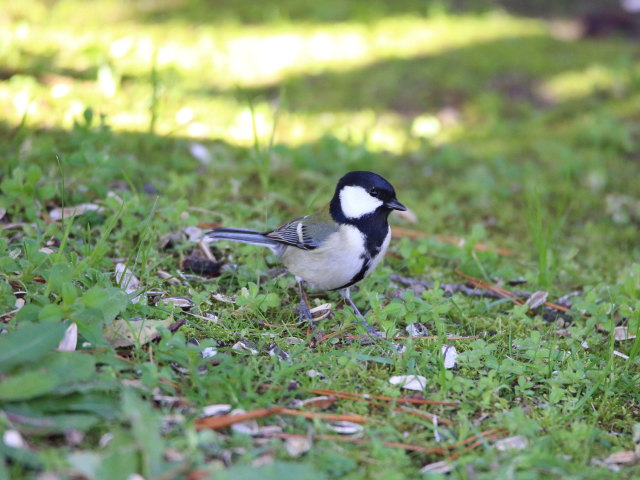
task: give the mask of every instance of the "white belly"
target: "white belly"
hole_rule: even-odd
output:
[[[363,237],[360,231],[355,227],[348,225],[343,225],[337,233],[330,236],[323,245],[313,250],[303,250],[293,247],[287,247],[281,258],[284,264],[290,272],[306,281],[312,289],[327,290],[337,289],[351,282],[353,278],[362,268],[366,259]],[[377,265],[388,248],[390,237],[390,230],[377,256],[371,260],[364,276],[368,275]]]

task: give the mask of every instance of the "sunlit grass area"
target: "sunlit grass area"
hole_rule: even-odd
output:
[[[3,1],[0,17],[0,427],[0,478],[32,478],[47,471],[56,478],[144,479],[259,478],[264,479],[545,478],[635,478],[639,410],[640,186],[640,69],[636,39],[619,32],[597,38],[582,36],[581,17],[591,2],[397,1],[134,1]],[[200,233],[219,224],[265,230],[326,204],[340,175],[356,168],[377,171],[390,180],[413,215],[390,218],[396,235],[384,264],[354,290],[352,297],[386,338],[370,341],[334,292],[313,292],[311,306],[331,303],[332,313],[313,331],[297,322],[295,281],[280,271],[277,258],[252,246],[216,243],[208,250],[197,244]],[[204,408],[213,404],[246,411],[273,407],[303,410],[308,418],[278,415],[258,420],[269,431],[203,427]],[[362,429],[342,436],[324,413],[367,421]],[[422,375],[428,380],[422,392],[399,389],[390,376]],[[55,352],[68,328],[77,328],[75,352]],[[446,368],[442,351],[450,344],[460,353],[454,368]],[[397,408],[409,397],[450,403]],[[532,294],[561,306],[521,305]],[[213,271],[190,271],[187,262],[213,262]],[[319,407],[298,402],[326,394]],[[416,323],[430,335],[412,338]],[[59,208],[82,205],[82,216]],[[628,462],[610,460],[617,452],[626,452]],[[514,302],[500,288],[520,293]],[[451,472],[445,477],[432,471],[437,467]]]

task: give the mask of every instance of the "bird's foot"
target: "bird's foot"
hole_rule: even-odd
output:
[[[362,325],[368,330],[369,334],[378,338],[382,338],[382,335],[371,326],[364,318],[365,317],[359,317],[359,320],[354,320],[354,323],[358,323]]]
[[[312,327],[314,327],[314,321],[313,316],[310,311],[305,301],[301,301],[298,307],[297,306],[298,321],[300,324],[304,323],[308,323]]]

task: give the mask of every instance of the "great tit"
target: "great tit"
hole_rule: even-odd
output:
[[[221,227],[208,232],[207,236],[213,240],[228,240],[269,247],[281,260],[284,265],[296,278],[300,290],[302,315],[311,322],[311,315],[304,299],[303,282],[313,289],[324,290],[338,290],[352,308],[359,319],[372,333],[376,333],[366,321],[350,297],[349,288],[370,274],[382,259],[390,243],[391,233],[387,218],[393,209],[403,211],[407,208],[397,200],[394,188],[388,181],[379,175],[368,171],[352,171],[343,176],[338,182],[332,199],[329,204],[315,213],[295,219],[273,230],[263,232],[245,229]]]

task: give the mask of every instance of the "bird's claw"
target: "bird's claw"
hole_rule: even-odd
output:
[[[382,338],[381,334],[377,331],[362,317],[358,320],[353,321],[362,325],[368,330],[369,334],[378,338]]]

